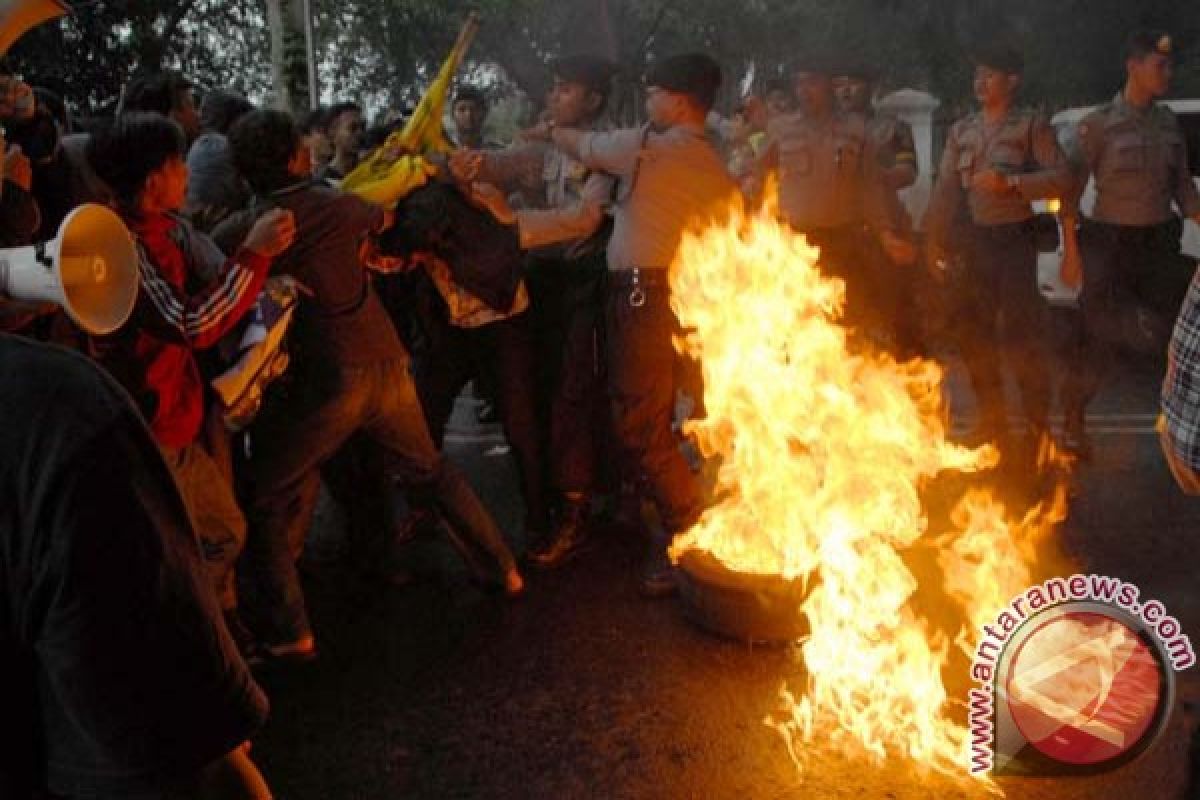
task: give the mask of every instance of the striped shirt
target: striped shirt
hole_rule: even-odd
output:
[[[127,220],[136,237],[139,260],[140,292],[133,317],[120,332],[97,340],[97,356],[133,395],[160,445],[179,449],[193,443],[199,434],[203,418],[203,382],[192,351],[209,348],[237,324],[254,303],[268,274],[270,260],[243,248],[227,261],[207,237],[194,231],[187,222],[174,216],[158,215],[143,219]]]

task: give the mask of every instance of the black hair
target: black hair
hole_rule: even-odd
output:
[[[326,132],[329,133],[340,117],[344,114],[351,112],[362,113],[362,109],[360,105],[352,101],[342,101],[330,107],[324,118],[324,127]]]
[[[226,134],[238,119],[256,108],[243,94],[226,90],[214,90],[206,94],[201,104],[200,113],[201,126],[203,130]]]
[[[994,69],[1009,75],[1022,75],[1024,71],[1024,59],[1020,51],[1012,44],[1005,42],[986,42],[976,47],[972,55],[974,64]]]
[[[246,114],[234,124],[228,135],[235,167],[248,182],[256,194],[263,195],[295,183],[298,179],[288,171],[288,165],[301,144],[301,133],[292,117],[284,111],[261,109]]]
[[[160,113],[130,112],[120,116],[92,134],[88,141],[86,155],[93,170],[112,189],[119,204],[127,211],[133,210],[149,176],[161,168],[172,158],[182,159],[186,151],[186,138],[180,126]]]
[[[38,107],[46,109],[57,122],[63,133],[71,133],[71,120],[64,101],[60,94],[43,87],[33,87],[33,92],[36,98]]]
[[[473,103],[485,110],[489,107],[487,97],[483,90],[476,86],[466,85],[458,88],[455,93],[453,99],[452,106],[464,101]]]
[[[304,134],[310,134],[317,131],[326,132],[329,113],[324,107],[318,107],[309,111],[300,118],[299,125],[300,131]]]
[[[145,73],[134,76],[124,88],[117,114],[141,111],[146,112],[156,112],[165,116],[180,106],[183,93],[193,88],[193,84],[176,71]]]
[[[1125,59],[1141,59],[1152,54],[1160,54],[1168,57],[1172,56],[1173,46],[1171,38],[1166,31],[1143,29],[1132,32],[1125,43]]]

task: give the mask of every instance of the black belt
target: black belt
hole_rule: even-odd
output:
[[[1089,235],[1101,237],[1109,242],[1130,246],[1172,250],[1176,249],[1183,231],[1183,221],[1176,215],[1163,222],[1144,226],[1123,225],[1099,221],[1085,217],[1081,220],[1080,227],[1081,232],[1085,232]]]

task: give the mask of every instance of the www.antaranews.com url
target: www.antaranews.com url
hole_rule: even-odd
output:
[[[1012,634],[1027,618],[1064,603],[1089,602],[1101,603],[1123,610],[1141,622],[1161,643],[1174,671],[1182,671],[1194,665],[1196,658],[1192,645],[1177,619],[1168,614],[1164,605],[1158,600],[1140,601],[1140,587],[1117,578],[1092,574],[1078,574],[1065,578],[1056,576],[1028,589],[1013,599],[1007,607],[997,615],[994,623],[982,626],[982,636],[972,662],[971,676],[980,686],[969,691],[970,771],[976,774],[990,771],[993,765],[994,681],[997,665]]]

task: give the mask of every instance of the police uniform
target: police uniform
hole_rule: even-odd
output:
[[[587,134],[580,143],[581,161],[591,168],[611,174],[618,179],[613,232],[607,248],[608,286],[605,319],[608,375],[616,437],[628,462],[645,476],[667,531],[684,531],[699,515],[701,499],[697,482],[680,451],[671,427],[675,392],[673,338],[679,327],[670,307],[667,269],[674,259],[685,229],[696,221],[717,216],[727,209],[738,189],[702,126],[675,126],[661,133],[646,127]]]
[[[880,158],[877,148],[879,128],[872,137],[867,118],[860,113],[834,111],[819,120],[802,111],[775,118],[768,124],[768,138],[760,171],[778,168],[779,213],[790,226],[806,235],[810,243],[821,249],[820,262],[823,270],[846,281],[848,320],[855,324],[880,325],[893,317],[889,299],[895,294],[887,289],[875,248],[876,232],[892,227],[877,166]]]
[[[1172,111],[1155,103],[1144,109],[1134,108],[1121,92],[1110,102],[1085,117],[1078,129],[1076,195],[1081,194],[1090,175],[1095,180],[1096,198],[1091,217],[1080,221],[1079,244],[1083,265],[1083,283],[1080,298],[1081,324],[1063,397],[1069,434],[1082,440],[1086,406],[1098,388],[1122,338],[1122,314],[1136,303],[1149,305],[1168,318],[1174,318],[1190,275],[1179,255],[1180,221],[1172,208],[1173,202],[1186,217],[1200,213],[1200,199],[1189,169],[1184,135]]]
[[[1071,172],[1051,126],[1041,114],[1013,108],[998,124],[989,124],[980,111],[955,122],[947,138],[926,221],[929,235],[935,246],[945,249],[964,199],[970,222],[962,221],[959,236],[967,267],[962,288],[960,348],[978,401],[981,426],[990,437],[1007,431],[1003,381],[997,356],[1004,349],[1018,380],[1026,419],[1034,430],[1045,430],[1050,398],[1046,343],[1048,310],[1037,284],[1037,250],[1031,202],[1040,198],[1064,198],[1071,188]],[[974,189],[972,179],[990,168],[1006,176],[1007,190],[999,193]]]

